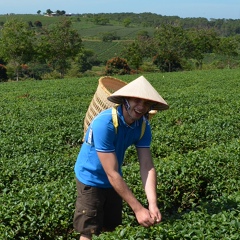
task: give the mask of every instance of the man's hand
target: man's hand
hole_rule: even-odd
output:
[[[157,206],[153,205],[155,206],[151,206],[150,204],[149,209],[151,217],[152,218],[154,219],[154,223],[157,224],[161,222],[162,218],[160,211]]]
[[[143,207],[141,208],[137,211],[135,213],[137,220],[139,224],[145,227],[149,227],[153,225],[154,225],[155,221],[154,218],[151,217],[151,214],[149,210]]]

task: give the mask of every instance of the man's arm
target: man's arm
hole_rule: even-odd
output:
[[[145,227],[148,227],[154,224],[154,220],[151,216],[150,211],[142,206],[142,205],[135,197],[132,192],[129,188],[126,183],[118,172],[118,164],[115,153],[105,153],[97,152],[98,156],[105,171],[111,184],[115,190],[122,198],[124,200],[127,202],[134,212],[139,223],[141,225]]]
[[[157,223],[161,221],[161,214],[158,208],[157,203],[157,197],[156,188],[157,180],[156,173],[152,159],[150,149],[148,148],[137,148],[137,152],[140,164],[140,170],[143,186],[148,200],[150,213],[151,213],[151,216]]]

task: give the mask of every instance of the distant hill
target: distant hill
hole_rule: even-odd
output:
[[[83,38],[99,39],[99,33],[108,31],[112,32],[115,31],[121,38],[128,39],[133,39],[138,31],[142,29],[149,31],[153,31],[157,28],[163,24],[180,25],[185,28],[214,28],[220,35],[225,36],[240,34],[240,19],[236,20],[230,19],[212,19],[208,20],[207,18],[181,18],[177,16],[164,16],[156,14],[150,13],[142,13],[138,14],[134,13],[103,13],[99,14],[73,14],[66,16],[71,18],[74,23],[74,27],[79,31]],[[6,20],[13,17],[17,19],[19,18],[28,22],[42,21],[41,22],[43,26],[51,24],[58,21],[62,17],[67,17],[63,16],[48,17],[43,15],[37,14],[13,14],[11,15],[0,15],[0,25],[4,24]]]
[[[187,28],[214,28],[220,36],[240,35],[240,20],[226,19],[211,19],[209,20],[205,18],[181,18],[177,16],[166,16],[150,13],[142,13],[138,14],[134,13],[102,13],[100,14],[73,14],[66,16],[53,16],[49,17],[44,15],[36,14],[22,14],[0,15],[0,28],[8,19],[13,18],[20,19],[34,25],[34,22],[39,21],[41,22],[43,27],[59,21],[60,18],[67,17],[71,19],[73,23],[73,27],[80,33],[84,46],[88,49],[92,50],[100,61],[103,62],[119,54],[129,41],[133,41],[141,31],[146,31],[151,37],[154,33],[155,29],[164,24],[179,25],[186,29]],[[118,39],[114,41],[103,42],[103,38],[104,34],[110,34]]]

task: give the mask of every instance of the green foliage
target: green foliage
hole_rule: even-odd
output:
[[[232,38],[228,37],[230,38],[221,38],[220,44],[216,50],[218,52],[221,54],[226,56],[227,58],[228,64],[228,68],[230,68],[230,62],[233,56],[238,56],[238,52],[237,50],[239,47],[239,43],[236,38]]]
[[[103,64],[106,64],[107,61],[112,58],[116,56],[118,56],[122,57],[121,55],[122,51],[128,42],[118,41],[109,42],[93,41],[83,41],[83,46],[87,49],[92,50],[95,54],[94,56],[96,57],[97,61]]]
[[[82,73],[86,71],[91,69],[92,68],[92,64],[91,60],[94,55],[94,54],[91,50],[83,49],[85,50],[81,50],[83,51],[77,55],[75,61],[73,61],[79,65],[79,71]]]
[[[102,33],[102,41],[105,42],[112,42],[114,40],[120,40],[120,37],[117,36],[115,32],[109,32],[105,33]]]
[[[49,16],[50,15],[54,12],[50,9],[47,9],[46,12]]]
[[[125,18],[123,21],[124,28],[125,27],[129,27],[129,26],[131,23],[131,19],[129,18]]]
[[[7,67],[8,77],[13,79],[16,77],[17,81],[21,77],[27,76],[30,77],[41,78],[39,69],[43,70],[41,75],[48,74],[51,66],[52,71],[59,71],[62,77],[63,77],[70,65],[69,61],[81,51],[82,46],[80,37],[76,30],[72,28],[72,24],[69,18],[60,18],[60,21],[42,29],[42,23],[39,21],[35,21],[36,29],[33,26],[32,21],[29,21],[28,24],[22,21],[18,21],[14,18],[6,22],[2,31],[2,37],[0,40],[0,54],[7,63]],[[48,66],[44,72],[44,70],[46,63]],[[43,66],[35,68],[41,64]]]
[[[141,45],[136,42],[134,42],[130,44],[126,50],[125,48],[124,55],[126,59],[128,59],[129,64],[134,68],[137,70],[138,70],[140,66],[143,62],[143,55],[142,50],[140,46]]]
[[[32,59],[34,55],[33,46],[34,39],[34,35],[33,31],[29,29],[28,24],[22,21],[18,21],[15,19],[11,19],[11,20],[7,22],[4,24],[4,28],[2,30],[2,36],[0,40],[0,55],[3,59],[9,63],[11,62],[11,65],[15,73],[17,81],[19,78],[19,72],[21,65],[26,63]]]
[[[190,52],[190,57],[193,57],[197,62],[196,64],[199,69],[202,69],[203,61],[204,57],[207,53],[211,53],[215,51],[214,50],[218,48],[219,42],[220,40],[217,36],[217,32],[211,29],[194,29],[186,32],[190,40],[190,41],[192,48]]]
[[[138,32],[137,35],[138,38],[149,38],[150,37],[148,31],[144,30],[142,30]]]
[[[240,223],[239,219],[240,215],[239,211],[240,201],[240,196],[238,192],[229,196],[226,195],[216,200],[205,203],[193,210],[181,215],[172,217],[160,224],[147,229],[137,226],[134,227],[130,226],[122,226],[118,228],[112,233],[103,234],[98,237],[92,238],[101,240],[110,239],[114,240],[131,239],[163,240],[167,239],[230,239],[234,240],[239,238],[240,230]]]
[[[168,17],[150,13],[135,14],[131,13],[99,14],[74,14],[71,16],[61,16],[66,12],[57,10],[58,17],[47,17],[39,14],[31,15],[14,15],[14,19],[28,23],[29,30],[32,30],[39,41],[31,53],[31,58],[37,50],[34,60],[20,63],[29,66],[27,71],[16,66],[14,70],[19,70],[18,74],[21,79],[36,77],[38,79],[45,77],[40,75],[40,71],[34,72],[36,68],[31,68],[31,66],[43,64],[49,64],[44,72],[45,66],[37,68],[41,70],[42,75],[49,73],[49,69],[60,71],[62,78],[68,71],[68,76],[73,76],[77,77],[82,75],[82,71],[78,72],[78,68],[71,57],[66,57],[62,52],[66,53],[67,44],[64,46],[58,43],[65,38],[51,36],[54,40],[51,42],[50,37],[50,31],[62,22],[71,22],[71,32],[74,33],[73,29],[81,36],[87,49],[94,52],[90,64],[94,66],[105,65],[108,60],[116,56],[127,59],[131,67],[136,69],[136,71],[144,71],[145,68],[140,68],[141,65],[152,60],[161,72],[183,70],[221,68],[235,68],[239,66],[238,56],[239,48],[239,42],[237,34],[239,29],[237,20],[226,21],[214,19],[208,20],[204,18],[182,19],[176,16]],[[0,16],[0,20],[4,23],[12,20],[12,16]],[[132,43],[138,44],[138,51],[132,55]],[[218,57],[209,63],[210,56],[213,52],[218,53]],[[124,27],[124,23],[131,21],[131,27]],[[63,30],[69,28],[63,25],[61,34],[57,31],[60,35],[64,35]],[[76,49],[71,41],[71,50]],[[8,76],[15,78],[16,73]],[[74,50],[69,56],[75,56]],[[126,52],[130,53],[126,58]],[[48,8],[49,13],[53,12]],[[88,74],[89,70],[83,73]],[[54,45],[62,46],[58,48]],[[222,35],[227,38],[221,38]],[[13,60],[11,64],[13,68]],[[41,40],[46,43],[41,43]],[[55,47],[50,48],[51,45]]]
[[[41,28],[42,27],[42,23],[41,22],[37,20],[37,21],[34,22],[34,25],[37,27]]]
[[[157,65],[155,65],[151,62],[149,62],[145,61],[140,67],[140,71],[144,72],[145,73],[154,72],[158,72],[158,70],[156,66]]]
[[[53,71],[45,73],[41,75],[41,79],[44,80],[57,79],[61,79],[62,77],[59,73],[58,71],[54,70]]]
[[[239,19],[209,19],[201,17],[185,18],[181,18],[177,16],[163,16],[158,14],[145,12],[146,13],[112,13],[90,14],[86,13],[80,14],[72,14],[71,19],[77,22],[80,19],[84,25],[87,22],[93,24],[93,20],[96,16],[101,19],[106,19],[110,22],[107,24],[116,24],[116,22],[118,26],[123,26],[125,19],[129,19],[131,22],[131,28],[140,27],[148,27],[155,28],[167,23],[174,25],[180,25],[187,29],[193,28],[198,29],[207,29],[212,28],[216,29],[221,36],[229,36],[239,34]],[[47,25],[53,22],[58,21],[60,16],[52,18],[46,17],[40,14],[39,10],[36,12],[39,14],[28,14],[14,15],[15,17],[23,19],[27,21],[43,20]],[[0,15],[0,21],[5,22],[9,16],[4,15]],[[53,12],[50,8],[45,11],[50,14]],[[60,13],[65,11],[56,10]]]
[[[106,17],[100,15],[96,15],[94,16],[92,22],[93,20],[94,24],[99,25],[105,25],[109,23],[109,19]]]
[[[128,65],[126,60],[122,58],[118,57],[114,57],[108,61],[106,65],[106,69],[105,74],[108,75],[121,75],[130,74],[131,69],[130,68]]]
[[[69,60],[76,56],[80,51],[82,46],[81,43],[81,39],[77,31],[71,28],[72,24],[69,19],[64,18],[58,23],[53,25],[47,29],[46,29],[44,34],[38,39],[36,50],[38,54],[38,58],[51,66],[53,70],[58,70],[63,78],[70,65]]]
[[[157,45],[155,49],[157,53],[154,57],[153,63],[157,65],[161,71],[166,72],[177,71],[182,69],[182,66],[181,61],[188,56],[189,52],[189,50],[191,47],[190,42],[188,38],[185,33],[184,29],[181,27],[162,25],[155,33],[155,37]]]
[[[132,210],[125,203],[123,210],[123,225],[118,227],[114,232],[104,233],[93,239],[162,239],[238,239],[240,232],[240,196],[239,127],[239,87],[240,70],[224,70],[155,74],[144,75],[169,103],[171,109],[156,114],[151,120],[153,139],[151,149],[158,176],[157,192],[159,205],[163,219],[162,223],[149,228],[139,227]],[[79,79],[70,79],[0,83],[0,114],[0,166],[1,170],[0,181],[0,239],[79,239],[78,235],[73,229],[72,222],[76,192],[73,168],[81,143],[85,113],[96,90],[98,82],[96,77],[83,77]],[[131,147],[126,154],[123,170],[124,177],[136,197],[147,207],[147,202],[142,188],[135,148]],[[127,83],[138,76],[126,75],[120,78]]]

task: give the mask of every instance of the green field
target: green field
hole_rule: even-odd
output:
[[[145,30],[149,32],[149,35],[152,35],[154,31],[154,27],[143,27],[136,25],[132,25],[129,27],[124,27],[121,22],[111,21],[106,25],[97,25],[92,22],[87,18],[83,16],[73,16],[69,18],[73,21],[73,26],[80,34],[83,39],[101,39],[101,34],[108,32],[116,32],[117,36],[118,36],[123,40],[135,39],[139,31]],[[40,21],[44,27],[54,23],[59,22],[62,17],[49,17],[41,15],[33,14],[24,14],[22,15],[0,15],[0,22],[5,22],[13,18],[17,20],[22,20],[28,22],[32,21],[33,25],[35,21]]]
[[[239,132],[240,126],[239,116],[240,112],[240,69],[229,70],[219,70],[148,74],[144,75],[160,93],[170,106],[169,110],[157,113],[151,121],[153,137],[152,153],[158,175],[158,201],[163,217],[162,224],[146,229],[139,227],[131,210],[125,203],[123,211],[123,225],[111,233],[105,233],[93,239],[149,239],[154,240],[163,239],[239,239],[240,233],[240,164],[239,160],[240,146]],[[73,167],[83,138],[83,123],[86,111],[98,85],[98,80],[95,76],[75,79],[12,82],[0,83],[0,171],[0,239],[8,240],[17,239],[78,239],[78,235],[73,231],[72,222],[76,193]],[[129,186],[140,201],[147,206],[140,183],[139,170],[134,149],[130,148],[126,155],[126,160],[123,168],[124,176]],[[136,74],[118,77],[128,82],[138,77]]]
[[[135,40],[140,32],[147,32],[149,36],[153,36],[155,32],[157,22],[159,27],[163,24],[177,25],[180,24],[179,19],[171,19],[171,17],[164,16],[164,17],[159,16],[155,19],[150,13],[150,16],[143,14],[141,17],[135,14],[124,15],[126,14],[122,13],[116,15],[112,14],[104,16],[109,19],[109,23],[105,25],[98,25],[93,22],[94,16],[81,15],[77,15],[66,17],[72,20],[72,27],[77,30],[80,35],[83,42],[83,46],[89,50],[92,50],[94,54],[94,60],[103,67],[109,59],[117,56],[119,57],[123,57],[122,50]],[[22,20],[28,23],[32,23],[33,27],[36,21],[41,21],[43,28],[60,21],[63,17],[60,16],[56,17],[49,17],[38,14],[22,14],[18,15],[14,14],[12,15],[0,15],[0,30],[5,22],[13,18],[17,21]],[[225,68],[227,67],[234,68],[239,66],[238,56],[235,57],[231,56],[231,61],[225,56],[220,56],[214,52],[210,54],[205,54],[205,58],[203,60],[203,69],[210,68]],[[188,27],[199,28],[199,24],[201,23],[201,19],[182,19],[182,25]],[[111,42],[103,42],[103,34],[112,34],[118,39]],[[128,27],[124,27],[123,20],[128,17],[132,18],[132,22]],[[144,26],[145,19],[148,23],[148,27]],[[231,26],[227,26],[226,29],[234,29]],[[226,21],[229,25],[232,21]],[[192,63],[190,62],[188,67],[190,68]],[[1,30],[0,32],[0,38],[1,36]]]
[[[113,57],[121,55],[121,52],[126,44],[135,39],[138,33],[143,30],[148,32],[151,37],[155,29],[152,27],[144,27],[133,25],[129,27],[124,27],[121,22],[112,21],[108,24],[103,26],[95,24],[83,16],[72,16],[73,28],[78,31],[83,41],[84,47],[89,49],[93,51],[96,55],[98,59],[103,63]],[[0,22],[5,22],[13,18],[23,20],[27,22],[32,22],[33,25],[35,21],[40,21],[44,27],[57,22],[62,18],[60,17],[47,17],[42,15],[32,14],[25,14],[21,15],[0,15]],[[113,33],[117,36],[120,37],[120,41],[106,42],[102,42],[102,33]]]
[[[127,41],[115,41],[111,42],[93,41],[83,41],[83,44],[85,48],[93,51],[97,58],[99,60],[104,63],[105,62],[110,59],[117,56],[121,56],[123,50],[129,42]]]

